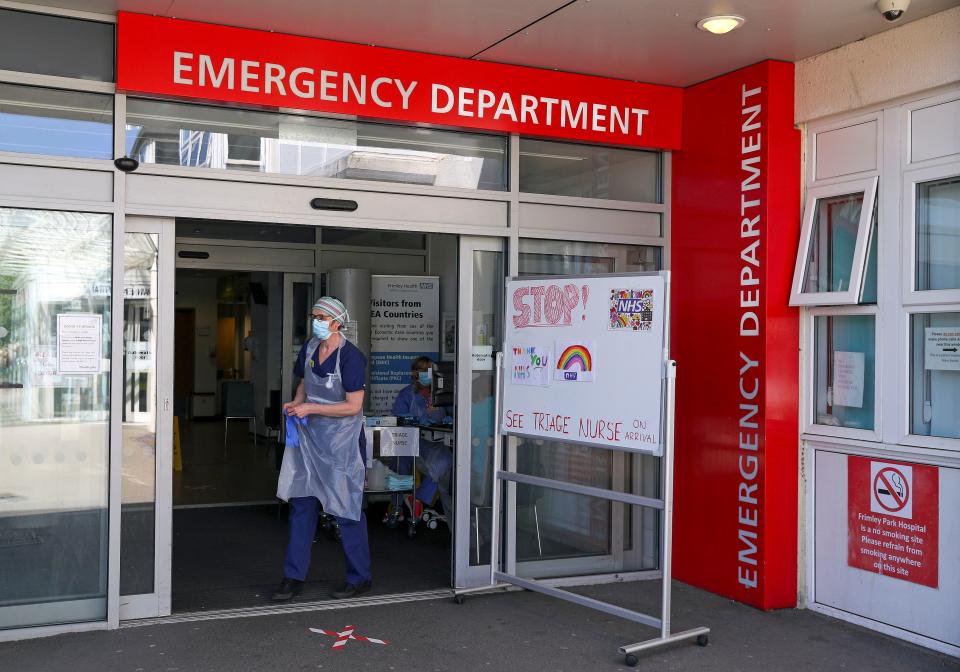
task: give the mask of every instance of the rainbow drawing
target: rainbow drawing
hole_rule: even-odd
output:
[[[556,380],[572,382],[592,382],[594,377],[594,365],[592,352],[594,348],[592,343],[578,342],[568,342],[564,343],[558,341],[556,352],[560,353],[558,357],[554,376]]]

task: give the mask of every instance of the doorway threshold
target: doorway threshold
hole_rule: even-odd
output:
[[[298,602],[231,609],[179,613],[164,617],[140,619],[121,622],[120,628],[128,628],[155,625],[231,619],[319,611],[330,611],[351,608],[381,606],[412,602],[439,600],[452,597],[453,591],[448,588],[434,590],[340,600],[327,599],[308,602]]]

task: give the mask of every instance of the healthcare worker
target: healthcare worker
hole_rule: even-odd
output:
[[[331,596],[337,599],[348,598],[368,591],[372,587],[366,519],[362,507],[365,467],[362,457],[363,422],[362,411],[365,390],[366,358],[360,350],[346,339],[341,330],[350,319],[346,307],[336,298],[324,296],[312,308],[312,337],[301,350],[295,368],[296,375],[302,378],[294,399],[284,405],[284,412],[298,420],[299,446],[285,449],[276,496],[290,504],[289,537],[283,568],[283,581],[271,598],[276,601],[289,600],[300,592],[308,571],[320,504],[324,512],[335,517],[340,529],[346,568],[346,582],[332,591]]]
[[[411,383],[399,391],[392,408],[392,414],[398,417],[413,418],[422,425],[430,425],[442,422],[447,416],[446,409],[433,406],[431,397],[433,377],[435,366],[430,358],[422,356],[415,359],[411,365]],[[420,463],[425,468],[422,480],[417,489],[417,499],[430,507],[439,494],[445,513],[449,516],[452,512],[452,501],[450,495],[450,482],[453,463],[452,452],[443,442],[423,440],[420,443]],[[405,471],[409,471],[410,467],[406,467]]]

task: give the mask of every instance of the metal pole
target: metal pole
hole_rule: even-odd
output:
[[[667,409],[664,433],[664,454],[662,462],[663,476],[663,499],[664,507],[662,511],[663,529],[662,537],[663,541],[661,550],[662,558],[662,592],[661,635],[664,639],[670,636],[671,607],[672,585],[672,537],[674,422],[676,373],[676,360],[667,360],[666,365],[666,381]]]
[[[619,647],[619,653],[626,656],[626,662],[629,667],[637,664],[636,654],[642,651],[654,649],[667,644],[694,639],[701,646],[707,646],[710,629],[706,627],[698,627],[671,635],[672,555],[673,477],[676,364],[675,360],[667,360],[665,373],[666,389],[666,410],[664,428],[664,453],[661,461],[663,492],[661,561],[663,578],[662,591],[661,634],[659,638]]]
[[[503,352],[497,352],[495,360],[494,421],[493,444],[493,464],[491,526],[490,586],[495,585],[495,575],[497,571],[499,556],[499,537],[500,497],[499,493],[500,473],[502,462],[502,436],[500,430],[502,373]]]

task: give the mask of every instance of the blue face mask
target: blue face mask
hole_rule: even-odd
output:
[[[322,340],[327,340],[332,333],[330,327],[331,323],[329,320],[323,321],[315,319],[312,322],[312,330],[313,336]]]
[[[432,384],[432,372],[428,370],[429,371],[424,371],[418,372],[417,380],[421,386],[428,387]]]

